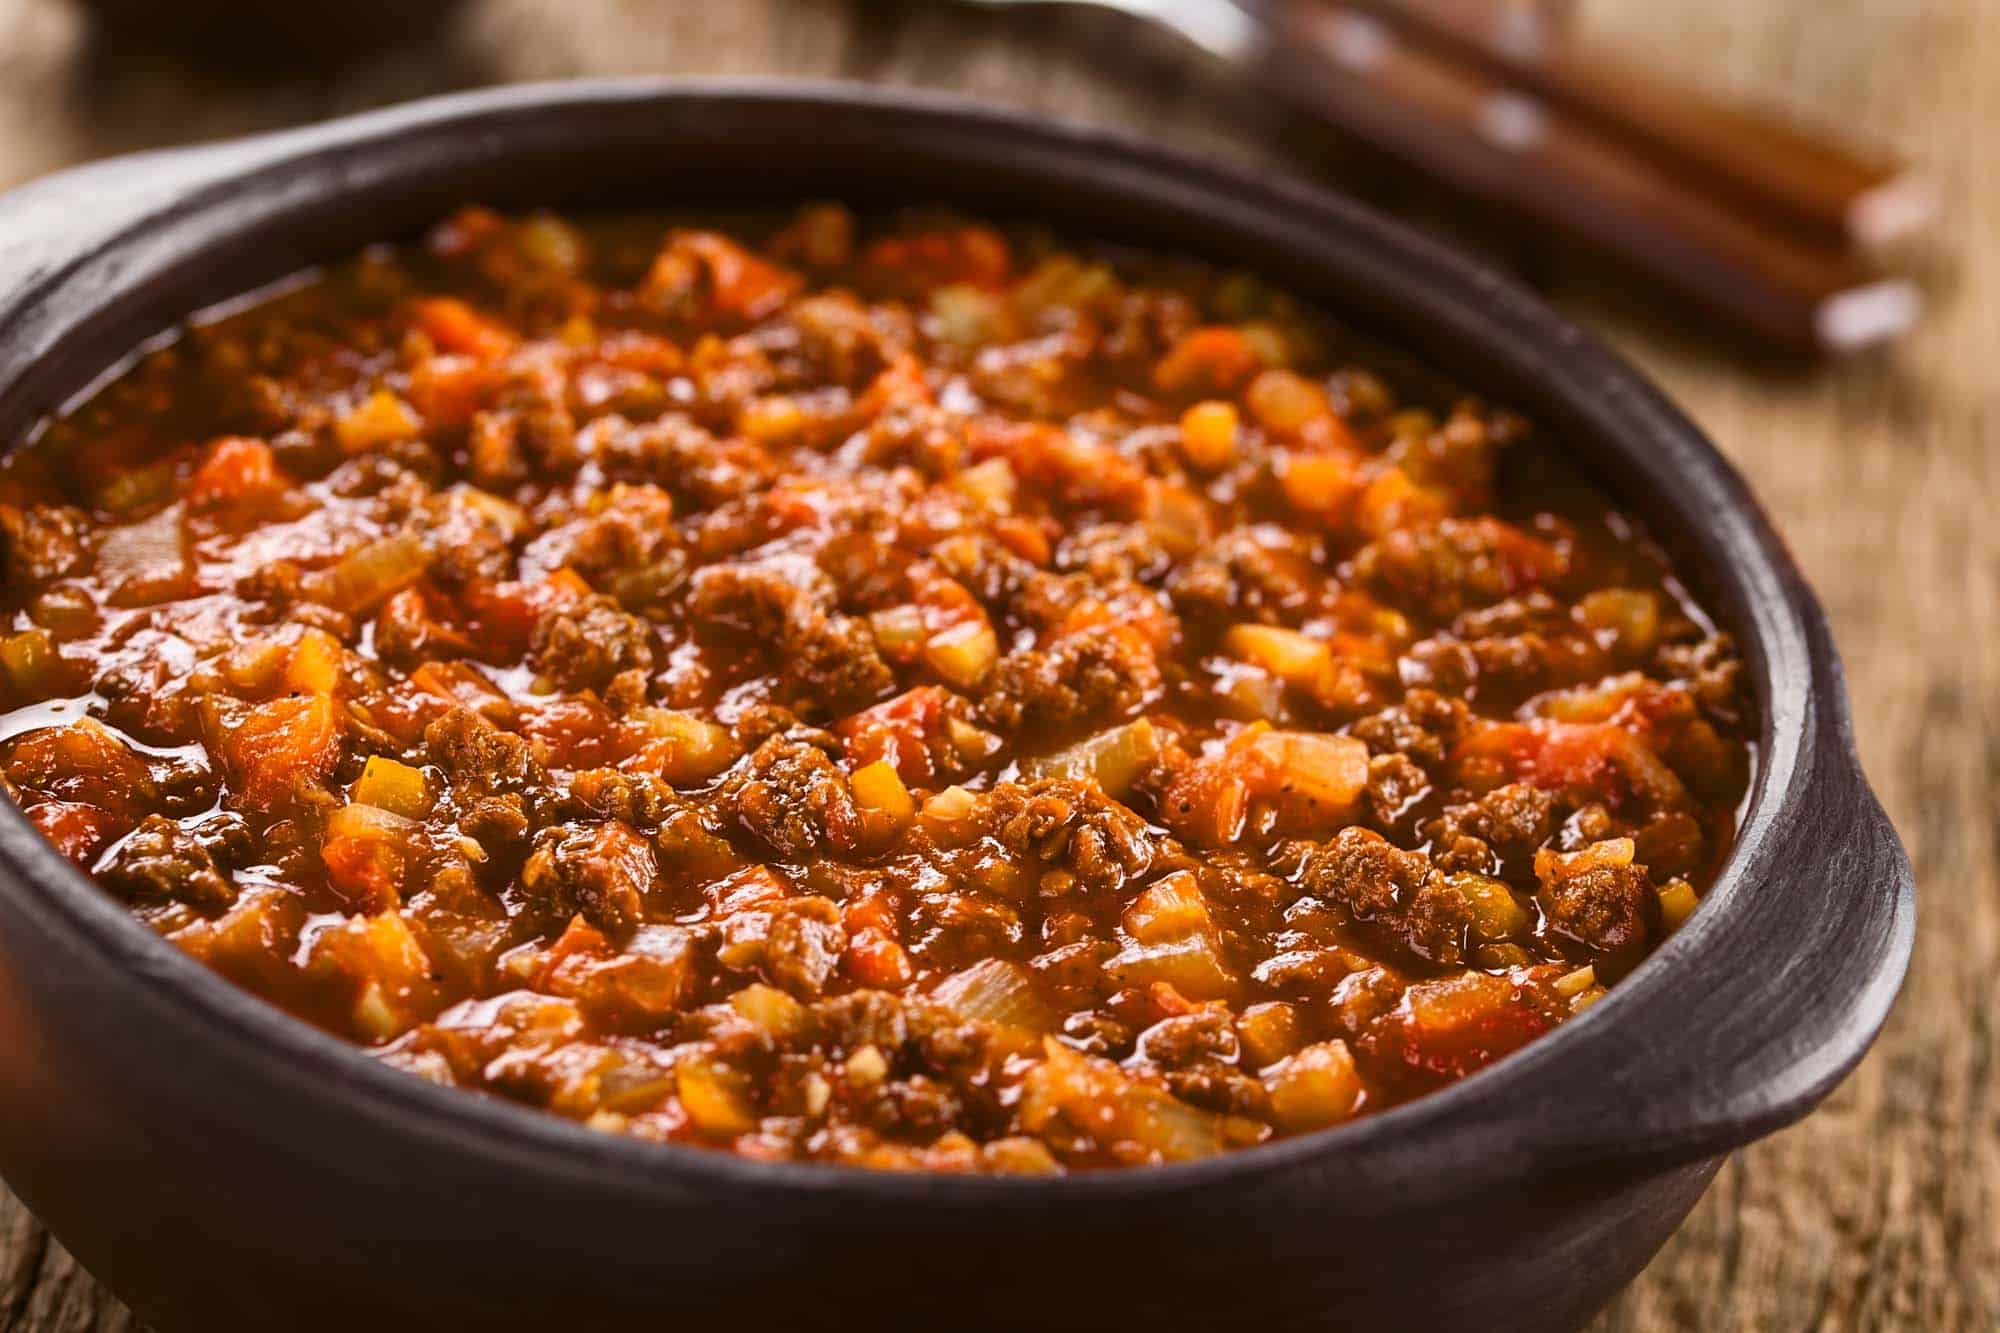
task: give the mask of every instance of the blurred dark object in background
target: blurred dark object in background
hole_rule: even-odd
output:
[[[107,0],[79,0],[94,23],[93,39],[110,51],[158,50],[176,57],[215,66],[268,69],[281,66],[324,68],[430,37],[461,7],[461,0]]]

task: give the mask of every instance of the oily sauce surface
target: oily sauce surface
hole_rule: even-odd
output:
[[[1727,849],[1753,734],[1734,646],[1693,606],[1638,527],[1567,471],[1525,422],[1477,403],[1405,404],[1310,311],[1252,278],[929,214],[862,226],[836,205],[772,223],[458,214],[414,246],[380,248],[182,333],[6,460],[0,482],[4,782],[37,827],[152,928],[234,981],[417,1076],[531,1104],[604,1130],[764,1157],[944,1171],[1053,1171],[1185,1160],[1337,1123],[1448,1083],[1523,1045],[1592,1002],[1688,915]]]

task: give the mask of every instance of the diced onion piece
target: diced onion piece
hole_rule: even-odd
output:
[[[1657,641],[1660,623],[1660,609],[1657,595],[1647,590],[1613,588],[1594,591],[1579,599],[1578,607],[1585,624],[1592,628],[1610,631],[1620,652],[1631,658],[1650,652]]]
[[[1040,1140],[1025,1136],[1016,1135],[988,1142],[979,1149],[984,1169],[1001,1174],[1055,1174],[1061,1170],[1058,1160]]]
[[[783,1041],[800,1034],[805,1028],[809,1017],[804,1005],[784,991],[764,983],[754,983],[733,994],[729,1000],[731,1008],[765,1036],[773,1041]]]
[[[694,1127],[705,1134],[720,1138],[730,1138],[753,1130],[757,1124],[754,1108],[736,1071],[721,1062],[702,1055],[690,1055],[676,1064],[676,1085],[682,1105]]]
[[[1182,1102],[1164,1090],[1136,1079],[1108,1061],[1084,1055],[1046,1038],[1044,1061],[1030,1070],[1023,1080],[1022,1123],[1030,1132],[1046,1135],[1064,1122],[1107,1145],[1130,1142],[1165,1161],[1185,1161],[1215,1155],[1225,1149],[1226,1119]]]
[[[416,533],[407,530],[369,542],[345,555],[333,565],[306,576],[306,590],[315,599],[341,611],[357,614],[374,609],[395,593],[416,582],[429,566],[430,556]]]
[[[1160,754],[1161,743],[1158,731],[1148,719],[1142,719],[1102,732],[1055,754],[1028,761],[1023,768],[1032,776],[1094,780],[1106,794],[1120,800],[1129,794],[1138,779]]]
[[[429,812],[431,801],[422,770],[385,756],[376,755],[369,758],[353,789],[352,799],[361,806],[374,807],[410,819],[419,819]]]
[[[1273,722],[1283,720],[1287,715],[1284,682],[1260,669],[1245,668],[1229,672],[1217,682],[1216,695],[1220,705],[1226,714],[1239,720]]]
[[[414,819],[371,804],[352,803],[337,808],[327,817],[326,832],[328,840],[339,838],[367,839],[407,843],[418,829]]]
[[[1207,501],[1187,488],[1156,481],[1147,485],[1145,517],[1148,530],[1171,556],[1184,557],[1194,553],[1212,541],[1214,531]]]
[[[968,349],[1006,340],[1012,334],[1014,327],[1013,313],[999,295],[968,283],[954,283],[933,289],[930,300],[931,312],[937,321],[939,337],[945,342]]]
[[[131,514],[173,494],[176,482],[175,468],[169,461],[118,472],[99,490],[96,502],[99,507],[117,515]]]
[[[931,998],[965,1019],[1039,1034],[1052,1029],[1056,1017],[1037,992],[1028,971],[1018,964],[1001,959],[985,959],[945,979],[933,992]]]
[[[350,453],[368,452],[416,436],[422,425],[420,418],[394,394],[386,389],[378,389],[366,399],[343,415],[335,424],[335,435],[343,450]]]
[[[1194,873],[1181,871],[1163,878],[1143,891],[1125,911],[1121,922],[1127,932],[1142,943],[1155,944],[1211,929],[1213,922]]]
[[[1332,668],[1331,648],[1326,642],[1287,628],[1249,623],[1234,625],[1224,636],[1223,647],[1230,656],[1258,667],[1289,683],[1310,686]]]
[[[1366,787],[1368,779],[1368,751],[1364,742],[1350,736],[1271,730],[1256,737],[1251,745],[1275,767],[1280,793],[1306,799],[1316,806],[1339,808],[1351,804]]]
[[[1569,878],[1592,869],[1603,867],[1616,868],[1632,865],[1636,849],[1633,838],[1621,837],[1603,840],[1573,852],[1565,853],[1545,847],[1537,852],[1534,867],[1537,878],[1545,883]]]
[[[850,777],[850,785],[856,802],[866,808],[883,812],[900,821],[909,820],[915,813],[915,802],[895,767],[886,761],[878,760],[859,769]]]
[[[1559,994],[1570,998],[1598,984],[1594,966],[1586,965],[1556,979],[1552,984],[1553,989]]]
[[[129,607],[152,605],[185,595],[194,577],[182,523],[184,505],[173,504],[141,522],[112,529],[102,538],[94,570],[101,583],[110,590],[108,599],[114,606]]]
[[[1478,967],[1490,971],[1503,971],[1518,967],[1531,966],[1535,961],[1534,956],[1525,948],[1515,943],[1479,945],[1473,952],[1473,961]]]
[[[61,660],[56,652],[52,638],[45,629],[35,628],[11,635],[0,641],[0,667],[4,667],[8,679],[20,695],[39,698],[54,694],[60,685]]]
[[[1221,400],[1209,400],[1195,404],[1183,413],[1180,422],[1182,450],[1190,465],[1203,472],[1217,472],[1230,465],[1236,457],[1240,415],[1234,404]]]
[[[960,472],[952,480],[953,487],[966,497],[994,512],[1003,514],[1012,513],[1017,500],[1019,485],[1014,469],[1007,459],[995,456]]]
[[[1661,890],[1659,894],[1662,922],[1669,933],[1679,929],[1689,918],[1699,904],[1699,898],[1693,887],[1687,880],[1676,878]]]
[[[649,708],[634,710],[628,721],[643,739],[640,753],[633,761],[634,766],[653,772],[676,786],[706,781],[734,763],[738,755],[737,745],[727,729],[694,713],[667,709]]]
[[[921,609],[915,605],[904,604],[872,612],[868,621],[879,649],[893,659],[906,660],[921,652],[927,636]]]
[[[952,785],[934,794],[923,806],[921,816],[933,837],[948,845],[958,842],[973,832],[972,821],[978,810],[978,796],[962,786]]]
[[[1526,933],[1533,925],[1533,916],[1504,882],[1484,875],[1464,873],[1450,876],[1450,885],[1464,898],[1472,913],[1471,933],[1477,942],[1497,942],[1515,938]]]
[[[1345,1042],[1336,1039],[1304,1048],[1265,1075],[1274,1117],[1284,1128],[1296,1132],[1323,1128],[1350,1118],[1358,1108],[1364,1091],[1351,1053]]]
[[[878,1047],[868,1043],[852,1053],[845,1062],[844,1071],[850,1084],[860,1087],[872,1087],[882,1082],[889,1072],[887,1060]]]
[[[1103,964],[1104,973],[1122,986],[1167,982],[1192,1000],[1228,999],[1238,990],[1238,981],[1222,961],[1218,942],[1208,932],[1197,933],[1155,944],[1135,943]]]
[[[959,623],[930,637],[924,648],[924,660],[944,681],[961,689],[970,689],[982,682],[998,660],[998,641],[992,626],[983,618]]]
[[[1260,1069],[1276,1063],[1297,1051],[1305,1042],[1305,1027],[1296,1007],[1289,1002],[1271,1001],[1248,1006],[1237,1020],[1238,1038],[1248,1059],[1245,1063],[1249,1068]]]

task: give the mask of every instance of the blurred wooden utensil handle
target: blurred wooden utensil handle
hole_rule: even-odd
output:
[[[1306,109],[1459,190],[1633,265],[1767,339],[1798,348],[1842,352],[1898,336],[1916,319],[1920,300],[1910,283],[1877,279],[1842,245],[1805,236],[1741,210],[1727,194],[1630,148],[1620,137],[1559,104],[1529,94],[1485,67],[1409,41],[1403,32],[1357,4],[1329,4],[1321,0],[1278,0],[1269,11],[1270,31],[1263,58],[1278,89]]]
[[[1935,200],[1927,184],[1901,163],[1866,155],[1797,129],[1760,112],[1700,95],[1654,75],[1628,57],[1581,43],[1564,33],[1545,3],[1522,0],[1353,0],[1353,7],[1373,15],[1409,39],[1449,51],[1626,140],[1636,151],[1666,157],[1751,207],[1833,243],[1886,244],[1922,227],[1934,214]]]

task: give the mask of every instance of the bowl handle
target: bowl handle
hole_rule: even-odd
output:
[[[1699,910],[1667,948],[1685,954],[1686,966],[1663,968],[1662,985],[1636,975],[1621,1003],[1654,1005],[1653,1022],[1674,1028],[1668,1039],[1642,1045],[1632,1041],[1633,1024],[1603,1024],[1561,1067],[1568,1072],[1533,1092],[1533,1151],[1545,1164],[1614,1159],[1662,1167],[1723,1154],[1798,1120],[1825,1098],[1858,1063],[1886,1019],[1908,968],[1915,928],[1915,891],[1910,861],[1854,756],[1836,665],[1829,714],[1817,726],[1809,776],[1794,784],[1777,817],[1743,849],[1748,862],[1732,891],[1755,895],[1744,911],[1706,924]]]

